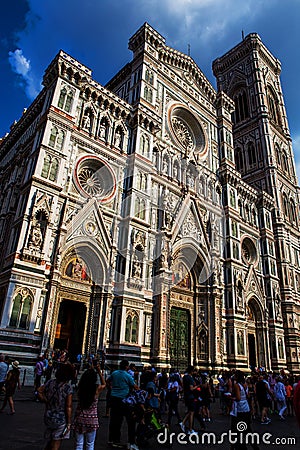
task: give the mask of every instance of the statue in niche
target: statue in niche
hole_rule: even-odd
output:
[[[31,244],[35,247],[40,249],[43,241],[43,236],[40,223],[35,223],[37,224],[33,226],[31,236]]]
[[[163,160],[163,164],[162,171],[164,174],[168,174],[168,161],[165,157]]]
[[[170,242],[166,239],[165,239],[162,244],[161,257],[161,267],[168,269],[170,269],[172,263],[171,246]]]
[[[241,280],[238,280],[237,285],[236,291],[237,295],[237,306],[240,308],[244,307],[243,306],[243,286]]]
[[[87,113],[85,113],[85,114],[82,121],[82,128],[87,131],[90,131],[91,121],[90,115]]]
[[[116,148],[121,148],[122,140],[122,136],[120,131],[119,128],[116,132],[115,137],[114,144]]]
[[[238,354],[244,354],[244,340],[243,333],[241,332],[239,332],[237,338],[237,346]]]
[[[178,179],[178,168],[177,164],[175,164],[173,170],[173,174],[174,178]]]
[[[194,189],[195,183],[194,175],[193,174],[191,170],[190,169],[187,173],[187,186],[191,188],[192,189]]]
[[[139,260],[137,255],[136,254],[133,256],[132,265],[132,277],[135,278],[140,278],[141,276],[141,262]]]
[[[278,297],[275,301],[275,315],[276,319],[281,319],[282,315],[281,314],[281,307],[280,300]]]
[[[104,123],[103,122],[100,126],[100,133],[99,131],[100,138],[105,139],[106,137],[106,127]]]

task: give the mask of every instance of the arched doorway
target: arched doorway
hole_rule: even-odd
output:
[[[68,300],[63,300],[60,304],[55,336],[54,347],[57,349],[67,349],[71,360],[75,359],[77,355],[82,353],[82,349],[83,343],[87,309],[85,304],[81,302]]]
[[[256,298],[252,297],[248,302],[247,307],[247,347],[248,365],[252,370],[256,367],[261,366],[265,366],[265,359],[263,339],[263,331],[262,316],[259,304]]]
[[[199,255],[200,251],[193,245],[184,242],[174,253],[172,268],[172,283],[170,295],[169,330],[169,356],[171,366],[183,370],[189,365],[193,364],[205,367],[209,366],[209,342],[210,316],[214,311],[209,312],[207,287],[208,283],[207,271],[202,259]]]
[[[169,346],[170,356],[170,362],[171,366],[177,369],[182,370],[186,369],[190,362],[190,337],[191,333],[190,324],[190,315],[188,310],[180,308],[172,307],[170,315],[170,342]]]

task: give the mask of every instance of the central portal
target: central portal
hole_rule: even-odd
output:
[[[177,369],[185,370],[190,363],[190,318],[189,311],[184,309],[172,307],[170,315],[170,339],[169,343],[170,353],[170,360],[171,366]]]
[[[86,321],[86,308],[85,303],[68,300],[63,300],[60,305],[55,337],[54,347],[58,349],[67,349],[71,360],[77,357],[77,355],[82,353],[85,323]]]

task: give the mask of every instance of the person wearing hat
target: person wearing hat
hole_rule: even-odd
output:
[[[12,369],[8,372],[5,383],[5,396],[2,407],[1,406],[0,412],[2,412],[6,406],[7,402],[9,403],[10,409],[10,413],[8,414],[15,414],[14,402],[13,401],[13,396],[18,386],[19,391],[21,387],[20,384],[20,375],[19,362],[15,360],[12,364]]]

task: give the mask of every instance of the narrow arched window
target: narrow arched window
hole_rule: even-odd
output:
[[[140,219],[145,220],[146,208],[146,203],[144,199],[142,199],[140,203],[140,207],[139,216]]]
[[[57,158],[53,158],[51,162],[51,166],[49,176],[49,180],[52,181],[56,181],[58,172],[59,163]]]
[[[25,329],[29,328],[31,309],[33,299],[25,290],[24,294],[19,292],[15,297],[13,301],[13,306],[9,324],[10,327]]]
[[[135,200],[135,211],[134,213],[135,217],[139,217],[140,205],[140,200],[141,199],[137,198]]]
[[[293,199],[290,199],[290,219],[291,223],[296,224],[297,224],[297,220],[296,207],[295,203]]]
[[[153,73],[151,70],[147,69],[146,70],[145,75],[145,79],[149,84],[153,85],[154,78]]]
[[[126,318],[125,333],[125,341],[130,343],[134,343],[134,344],[138,342],[138,334],[139,320],[137,314],[136,314],[131,311],[132,312],[129,312]]]
[[[282,168],[285,173],[288,173],[288,160],[287,155],[285,151],[282,151]]]
[[[56,127],[52,127],[51,131],[48,145],[53,148],[55,147],[58,133],[58,129]]]
[[[49,154],[46,154],[45,156],[42,170],[41,175],[44,178],[48,178],[49,172],[50,170],[51,158]]]
[[[66,97],[65,107],[64,108],[66,112],[71,112],[72,107],[73,103],[74,95],[73,93],[69,91]]]
[[[242,172],[244,168],[243,159],[243,157],[242,152],[240,148],[237,148],[234,150],[235,154],[235,159],[236,169],[240,172]]]
[[[248,159],[249,167],[252,167],[256,165],[257,164],[257,160],[255,147],[253,143],[249,143],[247,149],[248,155]]]
[[[64,88],[63,88],[60,93],[59,99],[58,102],[58,107],[62,109],[64,108],[66,96],[67,94],[67,90]]]
[[[132,325],[131,342],[133,343],[137,343],[138,329],[138,319],[135,315],[132,321]]]
[[[278,144],[276,144],[275,147],[275,151],[277,163],[278,168],[279,167],[281,167],[281,155],[280,148]]]
[[[64,132],[61,130],[60,130],[57,135],[56,143],[55,147],[57,150],[61,150],[63,146],[64,140]]]
[[[283,210],[284,214],[288,219],[289,217],[289,207],[287,195],[284,192],[282,196],[283,202]]]
[[[234,95],[235,111],[235,122],[237,123],[249,118],[249,111],[247,94],[244,88]]]

